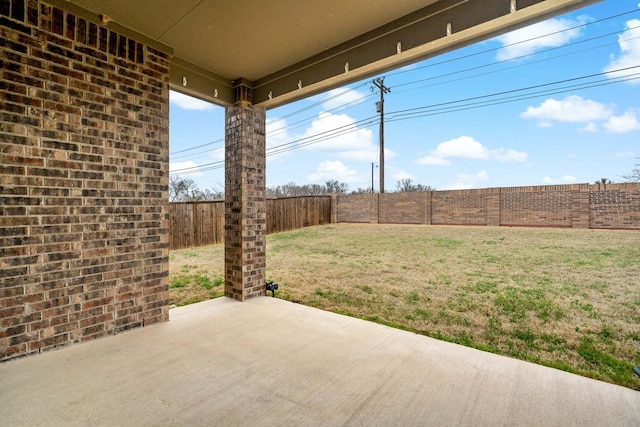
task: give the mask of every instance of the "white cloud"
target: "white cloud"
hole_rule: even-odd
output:
[[[574,40],[582,35],[582,28],[572,28],[583,24],[591,20],[585,16],[580,16],[574,20],[557,18],[548,20],[531,25],[497,37],[497,40],[504,45],[498,52],[496,56],[498,60],[509,60],[534,53],[540,50],[564,45]]]
[[[468,136],[461,136],[461,137],[441,143],[438,145],[435,151],[435,157],[450,158],[455,157],[473,159],[487,159],[489,156],[489,150],[473,138]]]
[[[529,106],[527,110],[520,114],[520,117],[526,119],[538,119],[541,125],[547,125],[554,121],[561,122],[590,122],[596,120],[606,120],[611,117],[613,113],[611,108],[601,103],[583,98],[576,95],[566,96],[563,100],[557,100],[552,98],[546,100],[537,107]]]
[[[266,139],[267,149],[274,148],[297,141],[298,147],[311,151],[322,152],[330,152],[334,156],[345,161],[371,162],[379,160],[379,150],[374,141],[373,133],[370,129],[358,127],[354,119],[346,114],[335,114],[322,111],[305,130],[302,134],[293,134],[289,132],[287,120],[279,118],[268,119],[266,123]],[[385,159],[392,159],[398,154],[392,150],[385,147]],[[286,156],[286,152],[280,154],[268,156],[270,161],[277,160]],[[296,144],[284,148],[296,148]]]
[[[460,189],[465,189],[476,188],[480,182],[487,181],[490,179],[486,171],[482,170],[475,174],[457,174],[456,179],[454,183],[450,185],[445,187],[445,189],[453,190]]]
[[[325,98],[322,104],[322,108],[326,111],[336,109],[344,106],[347,104],[350,106],[356,105],[364,101],[367,95],[352,89],[346,88],[339,88],[328,91],[325,95]]]
[[[379,156],[379,152],[377,146],[373,142],[373,133],[370,129],[362,128],[358,128],[353,118],[345,114],[335,114],[323,112],[319,114],[318,118],[313,121],[311,125],[299,139],[302,139],[302,143],[312,141],[316,138],[322,138],[322,141],[307,146],[307,148],[317,151],[327,151],[336,153],[338,157],[344,160],[361,161],[376,161]],[[385,158],[391,158],[395,157],[396,153],[389,149],[385,149]]]
[[[170,163],[169,168],[170,173],[179,175],[182,173],[187,173],[191,176],[201,176],[203,172],[200,172],[199,167],[194,161],[185,161],[181,162],[174,162]]]
[[[633,152],[629,151],[624,151],[626,152],[618,152],[613,154],[613,157],[622,158],[631,158],[635,157],[635,154]]]
[[[317,167],[316,172],[307,176],[308,181],[318,181],[335,180],[348,183],[361,182],[366,181],[363,177],[359,175],[357,171],[345,165],[340,161],[330,161],[322,161]]]
[[[612,56],[609,63],[604,70],[607,74],[609,78],[615,78],[637,73],[637,68],[618,72],[614,72],[614,70],[627,68],[640,65],[640,19],[635,19],[625,22],[625,32],[618,35],[618,41],[620,52],[619,57]],[[629,82],[633,84],[640,84],[640,80],[636,79]]]
[[[524,119],[537,119],[539,127],[549,127],[555,122],[578,123],[587,123],[584,127],[578,130],[582,132],[598,132],[599,128],[597,121],[604,122],[603,127],[610,133],[627,133],[640,130],[640,122],[637,117],[638,109],[631,109],[618,116],[614,116],[613,106],[608,106],[599,102],[583,98],[576,95],[570,95],[561,100],[547,99],[537,107],[531,106],[519,116]]]
[[[455,139],[443,142],[438,145],[435,150],[431,151],[428,155],[416,160],[416,163],[422,165],[450,165],[450,158],[458,158],[484,160],[494,159],[503,162],[522,162],[526,161],[528,156],[526,152],[519,152],[515,150],[502,148],[491,150],[470,136],[462,136]]]
[[[174,91],[170,91],[170,103],[182,109],[189,110],[198,110],[202,111],[206,110],[210,110],[214,107],[213,104],[209,103],[193,97]]]
[[[500,149],[490,151],[490,156],[501,162],[526,162],[528,159],[528,154],[525,152],[521,152],[511,149],[506,150],[503,148],[498,148]]]
[[[593,123],[594,122],[590,122],[583,128],[579,130],[583,132],[593,133],[598,132],[599,129],[597,124]]]
[[[640,123],[636,115],[636,111],[630,109],[621,116],[612,116],[604,125],[608,132],[613,133],[627,133],[635,131],[640,129]]]
[[[415,181],[415,177],[411,174],[403,170],[396,168],[392,166],[386,166],[386,167],[385,173],[390,173],[390,175],[395,182],[405,179],[410,179]]]
[[[568,174],[563,176],[563,177],[559,179],[555,179],[548,176],[546,176],[542,179],[542,183],[545,184],[549,185],[558,184],[568,184],[575,183],[577,179],[576,178],[575,176],[569,175]]]
[[[428,155],[428,156],[423,157],[416,160],[416,164],[420,165],[431,166],[445,166],[450,164],[450,161],[444,158],[437,157],[432,155]]]

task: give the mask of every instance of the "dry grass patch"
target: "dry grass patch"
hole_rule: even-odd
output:
[[[170,255],[170,291],[171,305],[180,306],[198,302],[224,295],[224,280],[223,276],[224,260],[224,248],[221,244],[200,248],[172,251]]]
[[[634,388],[640,388],[631,368],[640,364],[640,233],[628,231],[472,227],[334,224],[267,236],[267,277],[280,283],[278,297],[316,307],[362,318],[505,355],[555,367]],[[171,253],[171,278],[187,264],[214,277],[222,276],[223,268],[223,247],[218,245]],[[189,259],[187,253],[198,253]]]

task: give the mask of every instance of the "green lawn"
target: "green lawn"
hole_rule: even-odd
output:
[[[640,380],[633,374],[632,367],[640,364],[640,231],[621,231],[484,227],[334,224],[269,235],[267,239],[267,278],[281,284],[277,297],[324,309],[357,317],[477,348],[569,371],[640,390]],[[170,252],[172,300],[179,305],[218,296],[223,293],[223,245]]]

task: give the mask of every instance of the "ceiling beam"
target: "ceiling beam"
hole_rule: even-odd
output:
[[[255,82],[253,99],[255,104],[271,108],[354,82],[441,54],[448,51],[563,13],[597,2],[602,0],[441,0],[404,17]]]
[[[171,61],[170,72],[170,89],[222,106],[233,105],[235,100],[234,93],[234,82],[186,61],[178,57],[173,57]]]

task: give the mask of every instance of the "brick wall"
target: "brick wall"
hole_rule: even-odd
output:
[[[79,342],[168,319],[168,90],[169,56],[142,43],[39,0],[1,0],[0,11],[0,360]]]
[[[454,191],[441,191],[433,192],[432,199],[432,213],[431,224],[447,224],[482,225],[486,224],[487,218],[487,213],[486,192],[482,190],[458,190]]]
[[[337,195],[337,212],[336,214],[337,222],[377,222],[377,209],[373,206],[377,200],[377,194],[356,194],[352,195]]]
[[[572,227],[572,199],[571,186],[558,186],[521,187],[507,188],[500,192],[500,204],[501,208],[500,219],[500,224],[516,226],[521,225],[558,227]]]
[[[420,192],[418,193],[385,193],[379,195],[380,205],[378,223],[405,223],[422,224],[427,223],[426,214],[426,200],[428,192]]]
[[[336,196],[337,222],[358,222],[485,225],[498,226],[531,226],[583,228],[640,229],[640,184],[624,184],[593,185],[585,184],[546,186],[511,187],[465,190],[400,193],[345,195]]]
[[[589,206],[589,220],[591,228],[606,228],[619,229],[640,228],[640,184],[611,184],[607,185],[595,185],[591,187]]]

